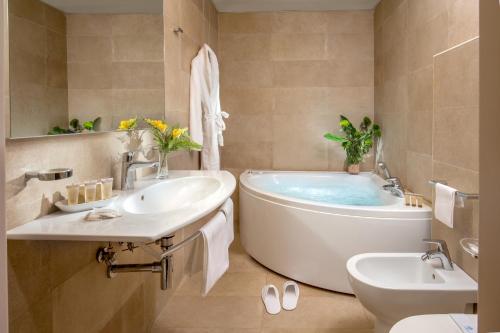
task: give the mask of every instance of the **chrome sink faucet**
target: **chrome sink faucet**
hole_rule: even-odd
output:
[[[135,152],[126,152],[122,154],[122,158],[121,189],[124,190],[130,190],[134,188],[134,184],[135,176],[132,172],[140,168],[146,168],[148,167],[153,168],[157,168],[160,164],[157,162],[143,161],[134,161]]]
[[[446,243],[444,240],[426,239],[422,239],[426,243],[433,244],[437,245],[437,249],[428,251],[420,257],[424,261],[430,260],[435,258],[440,259],[443,269],[450,271],[454,270],[452,260]]]

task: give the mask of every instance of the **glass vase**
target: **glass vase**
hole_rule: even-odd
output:
[[[157,178],[159,179],[163,179],[168,178],[168,171],[169,173],[168,166],[168,152],[162,151],[160,149],[159,154],[159,163],[157,173]]]
[[[140,151],[142,146],[143,140],[142,135],[139,131],[135,130],[131,130],[127,131],[127,136],[128,140],[126,140],[126,147],[127,151],[136,152]]]

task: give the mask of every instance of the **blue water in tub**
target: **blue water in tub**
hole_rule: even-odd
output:
[[[334,174],[328,175],[300,173],[293,173],[285,174],[263,174],[250,177],[250,183],[265,191],[294,198],[323,203],[360,206],[381,206],[387,204],[382,195],[380,185],[375,182],[370,174],[365,174],[354,176],[346,174]]]

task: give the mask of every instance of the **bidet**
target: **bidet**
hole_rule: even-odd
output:
[[[442,269],[441,262],[421,260],[423,253],[367,253],[354,256],[348,260],[347,265],[349,280],[354,293],[365,307],[376,316],[375,333],[387,333],[394,324],[403,318],[423,314],[446,313],[463,313],[472,309],[472,305],[477,302],[477,283],[455,264],[454,270]]]

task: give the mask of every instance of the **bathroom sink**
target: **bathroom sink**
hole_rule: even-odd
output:
[[[120,211],[121,217],[98,222],[89,223],[85,218],[89,211],[75,213],[55,212],[7,231],[9,239],[28,240],[47,240],[148,243],[160,239],[196,222],[218,209],[234,192],[236,185],[236,180],[232,174],[227,171],[195,170],[171,170],[167,180],[158,180],[154,176],[141,178],[134,183],[135,190],[114,192],[119,196],[112,207]]]
[[[472,304],[477,302],[477,283],[455,264],[453,270],[449,271],[442,268],[439,261],[423,261],[420,253],[367,253],[354,256],[348,260],[347,267],[350,283],[355,294],[363,305],[376,316],[375,333],[388,332],[388,329],[398,321],[404,318],[416,315],[439,313],[463,313],[471,309]]]
[[[122,207],[126,212],[133,214],[155,214],[164,213],[184,208],[204,200],[217,193],[221,189],[222,184],[218,179],[209,177],[188,177],[164,181],[147,187],[131,195],[123,202]]]

